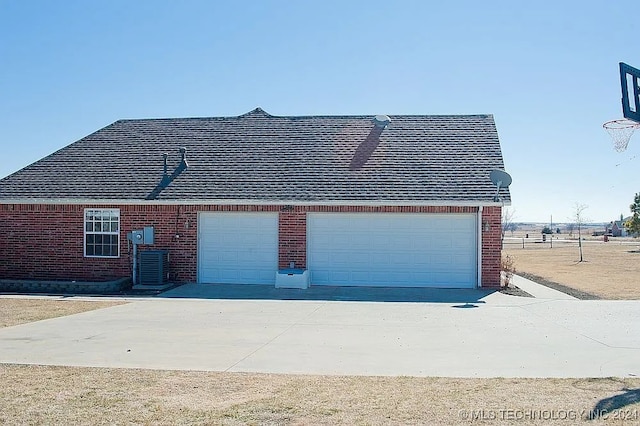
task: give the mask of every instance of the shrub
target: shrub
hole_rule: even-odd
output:
[[[511,283],[512,277],[516,270],[515,266],[515,262],[512,256],[508,255],[503,255],[501,258],[502,283],[502,287],[509,287]]]

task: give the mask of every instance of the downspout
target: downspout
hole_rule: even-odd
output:
[[[483,207],[481,204],[478,208],[477,219],[477,284],[476,288],[482,288],[482,234],[483,230],[482,219]]]

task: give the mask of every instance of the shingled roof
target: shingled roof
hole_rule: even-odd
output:
[[[230,117],[120,120],[0,180],[0,202],[190,202],[291,203],[458,204],[465,205],[494,204],[495,188],[489,178],[491,170],[504,168],[496,127],[492,115],[421,116],[415,115],[391,115],[387,127],[376,125],[371,116],[318,116],[282,117],[269,115],[259,108],[243,115]],[[188,166],[165,187],[159,186],[163,177],[163,153],[169,153],[168,170],[170,175],[180,163],[179,147],[185,147]],[[508,203],[510,194],[504,189],[500,196]]]

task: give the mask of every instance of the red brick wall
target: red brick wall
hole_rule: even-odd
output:
[[[392,213],[476,213],[477,207],[451,207],[445,206],[429,207],[407,206],[394,207],[340,206],[256,206],[139,205],[135,206],[122,205],[104,206],[82,205],[0,205],[0,278],[33,279],[68,279],[87,280],[110,279],[131,275],[131,254],[127,249],[126,233],[133,229],[140,229],[145,226],[155,226],[155,244],[140,249],[168,249],[170,254],[169,268],[171,280],[177,282],[193,282],[197,280],[197,234],[198,212],[213,211],[279,211],[279,268],[287,268],[292,260],[300,268],[306,268],[306,212],[369,212]],[[119,208],[121,224],[120,243],[120,258],[87,258],[83,256],[83,244],[84,208]],[[483,233],[483,259],[482,278],[483,286],[499,286],[500,266],[500,207],[484,207],[482,220],[490,223],[490,231]]]
[[[11,205],[0,205],[0,278],[29,279],[48,279],[107,280],[131,275],[132,254],[127,249],[126,232],[152,225],[155,229],[155,244],[151,246],[141,246],[141,250],[149,249],[169,251],[170,280],[177,282],[193,282],[197,280],[197,215],[199,211],[279,211],[281,206],[223,206],[131,205]],[[94,258],[84,257],[84,208],[120,208],[120,258]]]
[[[296,268],[306,269],[306,212],[303,211],[286,208],[279,213],[279,260],[278,265],[280,269],[290,267],[290,263],[294,262]]]
[[[127,250],[126,232],[146,226],[154,226],[156,230],[156,243],[152,249],[170,249],[170,269],[177,279],[188,274],[189,267],[184,266],[184,261],[192,258],[195,263],[196,241],[188,236],[195,236],[195,227],[182,230],[177,227],[184,227],[184,215],[180,206],[100,206],[78,205],[0,205],[0,277],[5,278],[36,279],[87,279],[104,280],[130,276],[131,272],[131,252]],[[120,209],[120,258],[98,258],[84,257],[84,211],[87,207]]]
[[[102,278],[114,278],[128,275],[128,268],[125,259],[110,260],[106,262],[102,259],[83,258],[83,237],[84,219],[83,208],[78,206],[32,205],[1,205],[0,210],[0,278],[31,278],[54,279],[59,278],[80,279],[91,276]]]
[[[501,261],[501,207],[484,207],[482,213],[482,224],[483,228],[482,235],[482,283],[483,287],[500,287]]]

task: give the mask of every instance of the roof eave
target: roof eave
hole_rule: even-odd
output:
[[[328,200],[320,201],[284,200],[236,199],[197,199],[163,200],[117,199],[88,199],[66,198],[17,198],[0,200],[0,204],[6,205],[11,204],[17,204],[34,205],[38,204],[49,205],[281,205],[304,206],[423,206],[470,206],[474,207],[481,206],[511,206],[510,200],[501,201],[471,200],[352,200]]]

